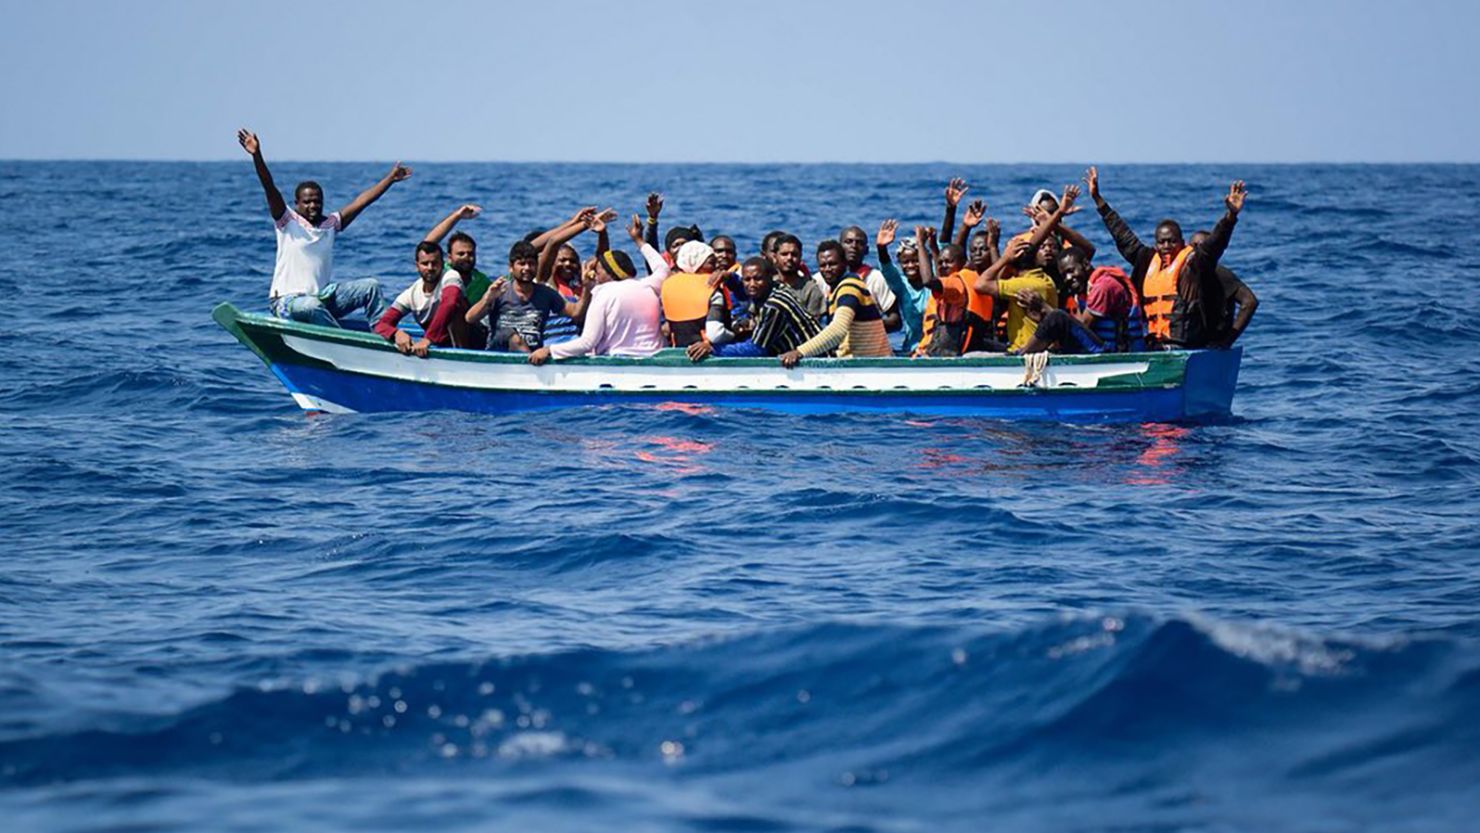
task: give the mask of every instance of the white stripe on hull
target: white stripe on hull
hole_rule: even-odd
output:
[[[927,391],[1012,390],[1022,387],[1023,371],[1020,366],[988,367],[962,367],[923,361],[906,369],[883,367],[848,367],[846,361],[823,364],[804,363],[796,368],[699,364],[691,367],[627,365],[610,366],[552,363],[536,368],[521,364],[470,362],[432,357],[425,359],[384,351],[282,334],[285,344],[302,355],[328,363],[340,371],[387,379],[473,389],[522,391],[583,392],[601,389],[621,392],[684,391],[721,392],[744,390],[919,392]],[[1095,388],[1101,378],[1147,372],[1148,361],[1130,361],[1113,363],[1048,365],[1037,388]]]

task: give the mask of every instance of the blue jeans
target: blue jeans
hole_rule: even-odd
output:
[[[333,327],[341,327],[339,319],[358,309],[363,309],[372,326],[378,320],[387,306],[382,297],[380,282],[372,277],[348,281],[331,283],[321,289],[317,295],[301,294],[277,297],[271,301],[271,311],[277,317],[301,322]]]

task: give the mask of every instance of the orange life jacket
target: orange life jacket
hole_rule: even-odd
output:
[[[1167,341],[1170,337],[1173,312],[1180,298],[1179,293],[1180,276],[1186,263],[1193,250],[1192,246],[1184,246],[1173,258],[1169,265],[1163,266],[1160,253],[1154,253],[1143,282],[1143,308],[1146,316],[1148,336],[1158,341]]]
[[[995,314],[993,296],[976,292],[975,285],[978,274],[971,269],[962,269],[955,273],[941,278],[943,290],[948,286],[959,299],[964,297],[965,303],[948,303],[942,293],[931,292],[923,314],[923,334],[916,350],[919,355],[939,356],[956,355],[987,347],[985,343],[993,340],[995,335],[993,324]]]
[[[709,274],[675,273],[663,281],[661,291],[661,303],[664,316],[669,325],[670,343],[676,347],[685,347],[703,339],[710,299],[714,292],[709,285]]]

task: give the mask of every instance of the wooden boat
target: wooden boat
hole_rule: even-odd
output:
[[[435,347],[427,359],[404,355],[373,333],[311,325],[241,311],[224,302],[213,310],[214,319],[262,359],[303,410],[335,413],[449,409],[493,413],[590,405],[675,403],[774,410],[793,413],[884,412],[1079,422],[1166,422],[1216,419],[1229,415],[1241,360],[1241,349],[1052,357],[1035,382],[1026,385],[1024,358],[1002,354],[940,359],[813,359],[787,370],[774,359],[710,359],[696,365],[677,349],[644,359],[594,357],[530,366],[523,355]]]

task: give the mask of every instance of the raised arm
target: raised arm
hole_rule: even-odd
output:
[[[645,242],[653,248],[661,250],[659,234],[659,216],[663,207],[663,198],[659,192],[650,192],[647,196],[646,202],[647,218],[645,237]]]
[[[957,205],[969,188],[966,182],[960,178],[953,178],[948,184],[945,190],[946,207],[940,233],[943,238],[950,241],[954,227]]]
[[[481,212],[481,208],[474,204],[464,204],[452,212],[429,231],[424,238],[424,242],[435,242],[440,243],[445,236],[450,233],[454,226],[461,220],[477,217]]]
[[[397,162],[382,179],[361,193],[339,211],[340,219],[340,232],[348,227],[362,211],[377,200],[394,184],[411,176],[412,169]]]
[[[1068,242],[1073,246],[1085,252],[1086,256],[1092,260],[1093,256],[1096,252],[1096,248],[1093,243],[1081,234],[1068,226],[1061,223],[1058,228],[1059,234]]]
[[[1229,244],[1233,230],[1245,201],[1247,190],[1244,181],[1235,181],[1230,187],[1224,201],[1226,209],[1225,213],[1215,225],[1210,234],[1197,246],[1189,258],[1198,260],[1198,268],[1210,271],[1214,268]]]
[[[1091,197],[1107,230],[1111,235],[1119,251],[1134,271],[1142,261],[1154,253],[1153,249],[1145,245],[1104,199],[1100,193],[1097,168],[1092,166],[1086,172],[1084,179]]]
[[[983,200],[978,199],[971,202],[968,207],[963,218],[962,227],[956,236],[955,243],[964,250],[967,246],[971,233],[986,215],[987,205]]]
[[[243,128],[238,131],[237,138],[243,149],[251,155],[258,178],[264,190],[269,210],[274,221],[281,219],[287,210],[286,204],[275,184],[261,152],[260,144],[257,135]]]
[[[596,207],[585,207],[576,213],[572,219],[546,235],[541,236],[545,238],[538,260],[535,283],[548,283],[553,270],[555,257],[561,247],[585,231],[594,227],[598,217]]]
[[[916,238],[920,243],[917,249],[917,254],[920,278],[923,286],[937,292],[941,288],[941,283],[934,273],[933,260],[926,242],[935,234],[934,230],[924,226],[918,226],[916,230]]]

